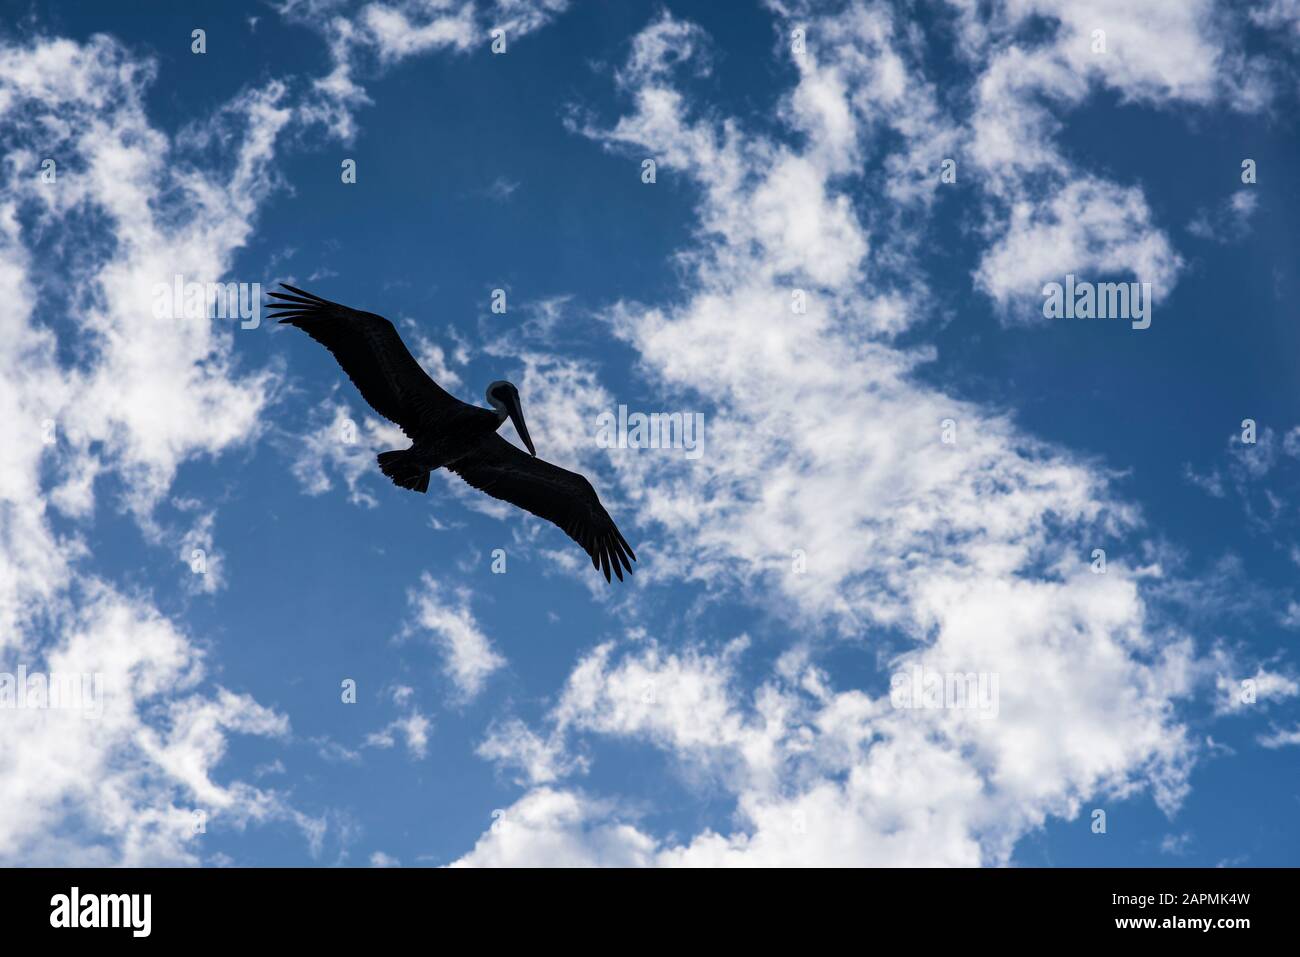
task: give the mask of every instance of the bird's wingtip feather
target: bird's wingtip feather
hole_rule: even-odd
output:
[[[298,295],[317,302],[325,302],[325,300],[318,296],[284,282],[280,282],[280,286]],[[273,292],[271,295],[275,295]]]

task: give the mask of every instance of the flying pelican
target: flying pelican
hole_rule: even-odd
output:
[[[610,581],[611,569],[621,582],[635,556],[586,478],[538,458],[523,416],[518,388],[506,380],[493,381],[485,392],[493,411],[460,401],[438,386],[408,351],[392,323],[380,315],[355,310],[281,283],[290,294],[272,292],[267,295],[281,301],[269,304],[274,318],[303,330],[330,351],[372,409],[397,425],[413,442],[410,448],[379,453],[378,466],[397,486],[420,493],[427,492],[430,472],[444,466],[473,487],[557,525],[589,554],[595,567]],[[502,438],[496,431],[509,417],[529,454]]]

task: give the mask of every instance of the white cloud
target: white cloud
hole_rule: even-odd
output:
[[[486,834],[465,863],[543,863],[533,854],[576,841],[598,820],[602,842],[617,832],[649,863],[665,865],[970,865],[1007,863],[1016,839],[1051,816],[1074,817],[1088,794],[1128,795],[1144,779],[1167,809],[1176,805],[1185,786],[1181,765],[1189,746],[1181,730],[1166,726],[1165,702],[1186,690],[1187,649],[1170,649],[1155,668],[1132,661],[1106,621],[1051,652],[1027,623],[1025,632],[1008,637],[1010,653],[988,649],[987,660],[1019,663],[1001,674],[1000,713],[992,720],[968,712],[907,710],[858,690],[833,691],[829,674],[793,661],[752,692],[744,692],[735,669],[743,642],[718,655],[665,653],[655,645],[617,657],[607,644],[580,662],[551,718],[558,729],[653,743],[673,757],[688,781],[719,783],[737,799],[736,826],[728,834],[706,830],[682,842],[655,840],[649,856],[645,837],[606,801],[597,815],[586,797],[570,791],[561,803],[551,787],[531,792],[520,802],[544,794],[525,816],[532,825],[521,833]],[[1024,605],[1005,594],[993,594],[979,608],[963,605],[971,637],[995,635],[1007,624],[998,607],[1024,617]],[[947,661],[975,671],[950,645],[913,651],[896,662],[896,671],[918,664],[937,670]],[[1078,622],[1109,603],[1097,593],[1068,614]],[[1128,614],[1126,596],[1108,612],[1118,622]],[[559,820],[542,822],[538,807],[556,806]]]
[[[1300,0],[1267,0],[1267,2],[1259,3],[1250,12],[1250,18],[1257,25],[1267,28],[1288,28],[1300,39]]]
[[[865,162],[911,156],[928,134],[972,143],[974,174],[988,197],[982,286],[1007,303],[1051,273],[1130,270],[1168,295],[1182,265],[1140,191],[1078,170],[1055,143],[1056,111],[1077,105],[1100,83],[1135,101],[1207,103],[1248,89],[1253,74],[1194,19],[1166,3],[1145,20],[1120,4],[1023,4],[1001,9],[994,27],[964,19],[964,44],[977,69],[975,117],[960,133],[937,106],[911,140],[864,137],[875,125],[901,131],[898,104],[934,96],[887,9],[872,3],[825,21],[807,13],[810,54],[780,118],[802,135],[797,149],[693,104],[671,78],[688,65],[664,54],[666,36],[689,55],[705,43],[695,29],[664,16],[649,26],[620,76],[632,109],[609,125],[587,117],[574,126],[614,150],[659,159],[661,168],[698,186],[699,241],[680,255],[684,289],[666,306],[619,302],[606,315],[667,407],[708,409],[708,452],[692,464],[655,454],[573,449],[590,464],[609,463],[653,543],[638,582],[695,580],[719,598],[747,595],[791,623],[790,651],[754,690],[735,676],[742,645],[721,652],[603,644],[580,661],[542,731],[512,730],[513,745],[483,755],[527,770],[531,753],[547,757],[515,808],[522,826],[486,832],[463,863],[543,863],[549,853],[578,863],[739,864],[1007,864],[1018,841],[1051,818],[1074,818],[1087,802],[1149,794],[1168,815],[1180,806],[1200,747],[1178,718],[1180,705],[1212,683],[1214,663],[1148,605],[1148,588],[1166,575],[1159,565],[1128,558],[1143,526],[1139,512],[1114,497],[1103,469],[1026,434],[1004,416],[924,383],[914,373],[934,352],[890,346],[890,335],[925,318],[927,294],[899,280],[918,276],[910,255],[926,246],[925,193],[896,189],[885,197],[912,210],[908,219],[874,211],[872,185],[854,176]],[[733,826],[662,838],[651,836],[618,800],[566,789],[554,764],[556,735],[573,744],[590,738],[654,744],[692,787],[721,786],[737,800]],[[998,675],[1001,702],[995,720],[962,711],[894,710],[887,695],[837,685],[814,664],[827,642],[840,640],[871,650],[886,668]],[[1070,47],[1099,10],[1113,27],[1112,60],[1094,65]],[[1018,52],[1004,37],[1035,12],[1064,21],[1045,49]],[[588,409],[590,390],[556,388],[545,406]],[[1170,35],[1160,56],[1143,60],[1132,51],[1153,29]],[[885,292],[894,298],[890,324],[867,320]],[[1088,558],[1099,545],[1111,549],[1105,575],[1093,574]],[[791,314],[791,288],[809,290],[807,314]],[[886,242],[870,240],[873,225],[897,226]],[[1202,63],[1178,61],[1211,50]],[[871,57],[851,49],[875,43]]]
[[[307,495],[322,495],[333,487],[331,473],[337,473],[347,487],[350,503],[374,508],[378,503],[370,487],[373,483],[388,484],[376,466],[376,455],[383,450],[409,447],[410,441],[397,426],[369,414],[357,420],[346,403],[331,400],[312,413],[311,424],[306,432],[287,436],[292,457],[291,470]]]
[[[409,686],[399,685],[392,688],[389,693],[393,702],[403,713],[380,730],[367,735],[365,745],[387,750],[395,746],[399,737],[404,739],[412,759],[422,759],[426,757],[432,723],[419,709],[415,702],[415,689]]]
[[[1300,605],[1294,601],[1289,601],[1285,610],[1280,618],[1280,623],[1285,627],[1291,629],[1300,628]]]
[[[1046,281],[1064,282],[1066,274],[1073,273],[1080,279],[1095,282],[1120,274],[1131,275],[1136,282],[1151,283],[1152,298],[1157,301],[1169,296],[1183,263],[1163,233],[1152,226],[1151,213],[1140,190],[1124,188],[1090,177],[1072,181],[1043,202],[1021,201],[1013,203],[1005,231],[981,261],[976,277],[979,285],[1001,306],[1018,298],[1030,300],[1034,307],[1023,314],[1034,321],[1041,321],[1042,287]]]
[[[1205,475],[1196,472],[1189,463],[1184,463],[1183,476],[1190,483],[1215,498],[1224,498],[1227,494],[1221,474],[1216,469]]]
[[[519,719],[511,719],[492,726],[487,736],[475,751],[480,757],[506,767],[514,767],[519,771],[518,782],[531,785],[551,783],[582,769],[587,763],[580,757],[573,757],[567,754],[561,734],[555,734],[543,739]]]
[[[977,0],[948,0],[961,14],[967,56],[973,59],[993,50],[1006,64],[1019,60],[1020,88],[1027,93],[1040,93],[1069,102],[1084,97],[1087,85],[1097,83],[1117,92],[1125,101],[1160,105],[1170,101],[1200,104],[1222,101],[1236,108],[1257,109],[1270,92],[1261,78],[1261,61],[1245,57],[1239,23],[1214,0],[1151,0],[1137,8],[1120,0],[1018,0],[996,4],[991,17]],[[1037,17],[1057,28],[1044,31],[1045,39],[1027,49],[1009,39]],[[1104,49],[1097,43],[1096,30],[1104,31]],[[988,66],[990,75],[999,72],[996,60]]]
[[[738,752],[754,768],[771,768],[773,746],[767,734],[746,724],[732,701],[730,659],[748,644],[741,639],[720,659],[689,652],[684,655],[662,653],[653,645],[641,657],[624,660],[618,668],[610,668],[611,644],[601,645],[575,668],[552,717],[560,731],[570,728],[610,735],[644,735],[682,758],[722,749]]]
[[[190,593],[213,594],[225,586],[224,557],[214,546],[213,530],[216,514],[214,510],[208,510],[196,516],[192,524],[183,534],[181,538],[178,557],[183,566],[183,580]]]
[[[653,840],[630,825],[602,820],[603,806],[574,793],[543,788],[528,793],[497,818],[492,828],[479,839],[474,849],[453,866],[511,866],[582,867],[603,866],[623,867],[644,866],[652,860]]]
[[[504,30],[507,56],[510,44],[539,29],[568,8],[568,0],[382,0],[281,0],[276,10],[291,23],[323,33],[328,45],[332,64],[330,72],[312,82],[313,95],[300,107],[299,116],[308,123],[322,123],[336,136],[348,142],[357,134],[355,110],[372,102],[356,77],[378,71],[413,56],[436,52],[467,53],[479,47],[486,51],[492,41],[491,30]]]
[[[1258,207],[1258,193],[1252,189],[1240,189],[1226,200],[1213,213],[1201,209],[1188,226],[1188,231],[1198,238],[1209,241],[1224,243],[1237,242],[1249,234],[1251,220]]]
[[[1218,694],[1215,705],[1216,715],[1238,713],[1275,700],[1282,700],[1300,695],[1300,683],[1287,675],[1260,667],[1255,673],[1242,676],[1224,673],[1217,675],[1215,683]]]
[[[215,776],[231,733],[283,738],[289,731],[287,718],[223,688],[204,692],[205,664],[191,640],[156,612],[92,580],[83,603],[67,618],[61,639],[30,659],[29,669],[56,673],[102,675],[105,692],[101,716],[89,717],[76,710],[7,709],[0,725],[0,744],[7,758],[0,776],[0,797],[10,809],[0,826],[0,860],[10,864],[180,865],[197,863],[204,853],[198,824],[239,828],[256,821],[289,820],[311,835],[319,824],[294,811],[279,794],[237,781],[223,783]],[[75,817],[89,840],[70,838],[67,821]]]
[[[517,181],[513,181],[498,175],[483,192],[495,202],[502,203],[508,202],[521,184]]]
[[[6,304],[0,355],[0,411],[13,427],[0,450],[0,649],[32,670],[104,674],[109,695],[102,718],[88,719],[69,711],[12,710],[0,724],[0,794],[9,810],[0,826],[0,858],[12,864],[191,864],[204,857],[196,813],[235,827],[273,819],[293,821],[318,849],[324,823],[299,814],[278,793],[217,776],[230,734],[284,737],[288,721],[243,694],[208,684],[200,643],[161,615],[144,596],[124,594],[95,573],[83,537],[100,512],[94,491],[97,476],[115,475],[147,541],[164,545],[172,562],[178,540],[160,536],[154,513],[183,462],[219,455],[256,439],[277,378],[272,372],[240,373],[233,353],[235,326],[226,321],[152,319],[153,287],[179,274],[197,283],[223,279],[270,184],[275,140],[289,118],[279,83],[244,91],[212,117],[192,123],[184,140],[173,140],[149,124],[142,98],[155,69],[101,34],[82,44],[56,38],[0,43],[0,124],[9,145],[0,206],[0,293]],[[197,163],[214,136],[224,142],[219,169]],[[61,534],[51,528],[48,502],[72,521]],[[210,538],[211,520],[205,511],[188,535]],[[56,157],[56,179],[42,180],[41,160]],[[49,234],[81,239],[39,244]]]
[[[495,651],[489,638],[482,630],[470,608],[470,597],[467,590],[461,589],[452,592],[425,572],[418,586],[407,593],[414,615],[403,634],[424,637],[441,649],[444,657],[444,673],[453,683],[462,702],[472,700],[481,692],[489,676],[505,665],[507,661]]]
[[[1300,724],[1290,730],[1276,729],[1268,734],[1259,736],[1258,741],[1264,748],[1275,749],[1291,746],[1300,746]]]
[[[1068,114],[1100,86],[1118,93],[1123,102],[1160,106],[1172,103],[1222,106],[1247,112],[1264,108],[1272,94],[1264,61],[1244,55],[1240,26],[1210,0],[1159,0],[1136,7],[1121,0],[1026,0],[986,7],[971,0],[949,0],[960,15],[964,55],[977,74],[974,111],[969,123],[969,153],[988,201],[986,232],[997,239],[977,270],[978,285],[1004,308],[1015,298],[1040,296],[1041,285],[1073,272],[1094,281],[1109,273],[1131,273],[1137,282],[1151,282],[1157,300],[1169,294],[1183,264],[1153,216],[1139,186],[1114,183],[1078,169],[1055,141]],[[1041,17],[1042,39],[1033,43],[1017,33]]]

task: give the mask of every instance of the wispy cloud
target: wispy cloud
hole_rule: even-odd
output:
[[[179,273],[199,283],[222,279],[251,231],[256,210],[270,187],[276,140],[290,117],[281,83],[246,89],[216,112],[193,123],[187,140],[173,139],[150,123],[143,102],[156,67],[103,34],[83,44],[64,39],[0,40],[0,130],[6,143],[6,178],[0,197],[0,292],[6,303],[6,334],[0,350],[0,408],[13,427],[0,454],[0,649],[34,669],[102,674],[109,690],[102,718],[90,721],[72,712],[11,712],[0,725],[0,793],[10,810],[0,828],[0,857],[12,864],[189,864],[203,859],[196,821],[291,821],[318,847],[324,821],[303,816],[280,794],[217,773],[230,735],[284,736],[288,720],[248,696],[212,685],[201,644],[136,591],[126,594],[88,568],[83,535],[97,516],[96,478],[118,477],[123,502],[148,536],[156,527],[153,516],[184,462],[220,456],[258,438],[278,375],[271,370],[243,372],[234,358],[235,325],[218,321],[150,318],[153,289]],[[202,144],[219,135],[225,144],[220,164],[202,163]],[[212,517],[205,511],[185,538],[210,543]],[[51,228],[81,241],[42,246],[36,235]],[[205,591],[220,584],[220,556],[210,551]],[[73,523],[55,533],[45,494]],[[47,319],[52,303],[76,303],[58,323]],[[178,542],[162,540],[173,563]]]
[[[452,682],[461,701],[472,700],[481,692],[489,676],[507,663],[495,650],[470,609],[470,593],[464,589],[450,590],[426,572],[408,595],[414,615],[403,634],[429,640],[443,653],[443,672]]]
[[[697,29],[665,15],[645,28],[618,77],[632,108],[611,124],[580,115],[574,126],[625,157],[655,156],[662,176],[686,176],[699,188],[700,243],[677,257],[690,268],[672,305],[619,302],[605,316],[663,396],[697,396],[711,421],[709,452],[692,466],[633,453],[609,461],[658,548],[651,575],[699,582],[718,594],[767,596],[769,609],[801,626],[784,661],[753,691],[734,676],[742,645],[723,653],[601,648],[579,661],[545,731],[511,734],[521,744],[486,754],[527,768],[530,752],[546,755],[537,783],[503,818],[519,825],[486,832],[465,863],[531,862],[540,848],[556,854],[651,863],[1006,863],[1020,837],[1051,816],[1072,817],[1091,795],[1147,789],[1166,812],[1180,805],[1198,748],[1175,716],[1179,705],[1206,690],[1210,666],[1177,628],[1152,628],[1143,590],[1160,567],[1088,563],[1098,544],[1137,536],[1142,517],[1112,494],[1106,473],[1021,431],[999,414],[920,382],[915,372],[928,353],[889,346],[892,329],[863,321],[883,293],[879,277],[907,276],[893,256],[923,243],[926,224],[920,192],[877,197],[854,174],[877,144],[866,131],[891,123],[905,135],[890,146],[907,156],[925,138],[975,143],[975,175],[989,195],[986,259],[975,281],[996,299],[1033,286],[1042,274],[1077,266],[1145,274],[1171,287],[1182,263],[1140,192],[1077,169],[1054,143],[1050,98],[1077,105],[1095,82],[1142,100],[1208,102],[1255,82],[1248,68],[1135,57],[1128,45],[1150,27],[1113,9],[1110,65],[1086,62],[1068,45],[1088,19],[1067,5],[1043,5],[1066,29],[1020,57],[971,19],[964,37],[973,60],[986,56],[973,120],[958,131],[936,106],[927,125],[906,129],[903,105],[932,94],[889,10],[869,3],[824,21],[799,8],[810,40],[782,118],[802,134],[799,148],[755,132],[691,99],[672,77],[705,42]],[[555,787],[554,735],[650,742],[687,775],[723,781],[737,800],[738,828],[659,841],[605,799]],[[891,668],[999,675],[1001,710],[994,721],[957,711],[898,710],[881,694],[842,686],[815,665],[819,643],[839,638],[871,647]],[[856,210],[872,200],[918,205],[922,213],[885,248]],[[1196,51],[1219,42],[1171,4],[1157,13],[1177,48]],[[891,289],[906,326],[925,321],[928,298],[904,285]],[[1040,150],[1006,158],[996,145],[1004,137]],[[807,292],[806,312],[791,310],[794,289]],[[849,202],[848,190],[867,191],[866,203]]]

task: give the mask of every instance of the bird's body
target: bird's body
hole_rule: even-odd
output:
[[[551,521],[582,546],[609,581],[611,570],[621,579],[636,557],[600,502],[590,483],[582,476],[537,458],[522,413],[518,390],[506,381],[492,382],[485,393],[492,409],[475,406],[452,397],[427,375],[407,349],[391,323],[380,315],[353,310],[284,284],[291,294],[269,293],[279,301],[271,304],[279,321],[297,326],[327,347],[373,409],[399,426],[412,441],[410,448],[379,453],[380,468],[397,486],[421,493],[427,491],[430,473],[446,467],[473,487]],[[498,429],[509,418],[530,452],[523,452],[498,434]]]
[[[451,464],[475,452],[485,441],[494,436],[508,416],[465,403],[459,403],[459,407],[448,408],[431,423],[428,431],[418,436],[408,450],[381,453],[379,461],[382,470],[400,486],[411,488],[396,478],[391,470],[400,469],[400,475],[415,474],[422,476],[423,486],[412,490],[426,491],[428,473]]]

